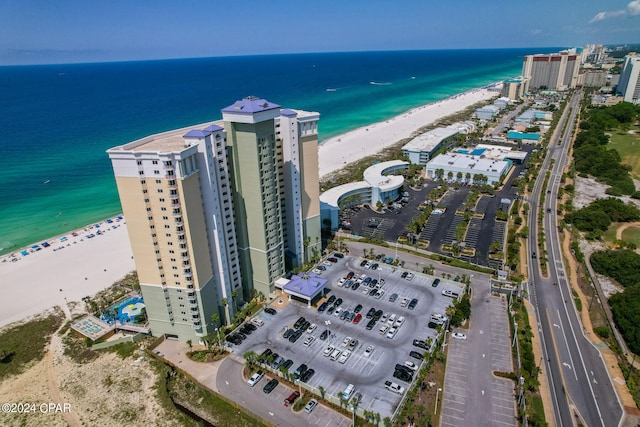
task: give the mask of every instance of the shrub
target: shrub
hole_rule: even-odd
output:
[[[604,339],[608,339],[610,335],[610,332],[608,327],[606,326],[599,326],[594,328],[594,332],[600,337]]]

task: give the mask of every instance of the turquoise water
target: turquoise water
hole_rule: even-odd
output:
[[[248,95],[256,95],[287,107],[321,112],[320,136],[322,140],[367,124],[388,119],[409,109],[519,74],[523,55],[554,50],[509,49],[505,50],[472,50],[303,54],[90,64],[0,67],[0,125],[3,134],[0,142],[3,164],[0,191],[0,253],[7,253],[117,214],[121,211],[107,149],[154,133],[219,119],[221,109]]]

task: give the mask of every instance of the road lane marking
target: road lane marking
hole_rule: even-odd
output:
[[[561,328],[563,338],[564,338],[565,343],[567,350],[569,354],[570,361],[572,366],[576,366],[573,360],[571,355],[571,351],[567,340],[566,335],[562,329]],[[576,381],[578,381],[577,374],[578,373],[572,370],[573,371]],[[560,314],[558,309],[557,312],[558,318],[561,318]],[[569,321],[570,323],[570,319],[568,319]]]

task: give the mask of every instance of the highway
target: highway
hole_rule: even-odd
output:
[[[587,426],[618,426],[622,417],[623,410],[600,353],[583,334],[582,326],[575,308],[563,261],[556,218],[557,194],[563,170],[569,160],[567,154],[583,92],[577,90],[568,103],[558,124],[556,134],[549,143],[549,149],[533,189],[528,198],[531,207],[528,224],[530,232],[528,241],[529,273],[528,297],[536,309],[543,350],[543,356],[539,363],[545,363],[552,399],[555,424],[559,426],[577,425],[576,413]],[[546,255],[539,252],[536,244],[539,231],[545,236],[548,262],[547,278],[541,275],[539,259]],[[538,230],[537,215],[544,215],[542,230]],[[543,186],[547,171],[551,172],[546,190],[543,194]],[[540,195],[544,196],[541,208]],[[537,253],[537,258],[532,258],[533,253]]]

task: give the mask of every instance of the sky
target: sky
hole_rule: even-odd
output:
[[[163,0],[0,0],[0,65],[96,62],[199,57],[314,52],[539,47],[575,47],[590,43],[613,44],[640,43],[640,0],[452,0],[313,0],[243,0],[239,1],[189,0],[183,2]]]

